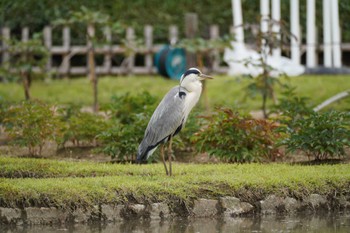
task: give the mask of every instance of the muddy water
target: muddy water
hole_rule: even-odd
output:
[[[307,232],[328,233],[332,232],[343,233],[350,233],[350,213],[339,213],[341,214],[313,215],[285,216],[262,216],[244,217],[225,219],[180,219],[165,221],[151,221],[143,222],[139,220],[126,222],[103,224],[98,223],[81,225],[76,225],[56,227],[50,226],[26,226],[8,227],[0,226],[0,232],[9,233],[63,233],[67,232],[86,233],[108,233],[121,232],[150,233],[157,232],[161,233],[165,232],[174,233],[229,233],[233,232],[246,233],[263,233],[278,232],[303,233]]]

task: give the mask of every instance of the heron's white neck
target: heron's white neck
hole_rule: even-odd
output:
[[[199,100],[202,90],[202,83],[198,80],[190,82],[188,82],[184,83],[187,85],[180,85],[188,91],[186,98],[185,97],[184,110],[185,114],[184,115],[186,116],[184,120],[186,123],[187,117],[188,115]]]
[[[179,85],[182,85],[180,86],[184,88],[189,92],[194,92],[200,96],[201,94],[202,89],[202,85],[201,81],[198,80],[187,82],[187,80],[185,80]]]

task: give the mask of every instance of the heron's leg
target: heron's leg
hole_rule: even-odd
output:
[[[169,174],[165,160],[164,153],[164,144],[161,144],[160,151],[162,159],[163,164],[165,169],[166,175],[170,175]]]
[[[172,137],[170,137],[169,141],[168,152],[169,168],[169,176],[172,176]]]

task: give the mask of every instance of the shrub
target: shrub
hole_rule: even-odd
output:
[[[143,92],[143,93],[133,96],[128,93],[121,96],[113,96],[110,105],[106,107],[111,114],[111,120],[114,126],[98,134],[98,139],[101,140],[102,144],[100,151],[108,155],[121,161],[130,160],[134,160],[134,156],[136,155],[138,146],[144,135],[144,131],[153,112],[154,111],[157,99],[148,92]]]
[[[315,160],[326,159],[329,157],[345,155],[345,147],[350,146],[350,132],[349,128],[350,118],[350,113],[342,113],[334,111],[321,113],[317,112],[311,112],[307,117],[296,119],[293,124],[293,128],[286,126],[285,131],[290,135],[279,143],[287,147],[287,152],[293,152],[297,150],[300,150],[306,153],[309,157],[313,156]]]
[[[100,133],[97,137],[102,143],[102,147],[98,150],[108,155],[113,159],[117,158],[121,161],[130,161],[134,160],[137,152],[138,146],[144,136],[144,132],[151,114],[145,113],[141,113],[132,115],[133,123],[129,124],[123,124],[115,122],[114,126]]]
[[[5,129],[13,140],[13,144],[24,147],[28,147],[30,155],[41,155],[42,148],[47,140],[54,140],[58,137],[60,137],[59,130],[61,126],[61,122],[55,113],[56,112],[54,107],[37,101],[31,102],[26,101],[16,106],[9,107],[5,113],[4,122]]]
[[[87,142],[91,144],[96,144],[95,140],[97,135],[108,129],[110,125],[110,122],[106,120],[103,116],[97,114],[86,112],[77,111],[69,116],[66,123],[66,127],[64,131],[63,144],[64,145],[66,141],[72,141],[74,145],[81,145],[81,142]]]
[[[157,98],[153,96],[148,92],[143,92],[143,93],[133,96],[128,93],[124,95],[118,96],[112,96],[111,103],[107,106],[107,110],[111,111],[113,116],[119,119],[122,124],[129,124],[135,121],[137,117],[137,114],[154,111],[157,103]]]
[[[296,95],[295,90],[295,88],[286,88],[286,89],[282,94],[283,97],[279,100],[279,104],[277,104],[274,108],[274,112],[280,115],[278,118],[278,120],[292,128],[296,120],[301,119],[305,117],[310,115],[313,111],[312,107],[307,103],[308,98],[304,97],[300,97]]]
[[[199,151],[209,153],[210,156],[214,156],[219,158],[222,160],[232,162],[245,162],[258,161],[265,159],[273,160],[280,154],[275,144],[276,140],[282,135],[276,131],[278,124],[269,120],[258,120],[247,116],[243,117],[229,109],[219,109],[215,114],[210,117],[206,118],[208,122],[199,132],[194,135],[193,140],[196,144]]]

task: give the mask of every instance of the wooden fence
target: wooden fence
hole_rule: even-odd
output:
[[[157,72],[153,57],[161,48],[165,44],[154,44],[153,35],[153,27],[149,25],[145,25],[143,33],[143,45],[133,53],[128,55],[125,46],[118,44],[112,44],[112,34],[109,28],[104,30],[104,36],[106,41],[105,45],[95,47],[95,54],[103,56],[103,64],[96,67],[96,73],[100,75],[115,74],[123,74],[127,73],[136,74],[153,74]],[[87,41],[85,45],[71,45],[71,30],[68,26],[62,27],[62,45],[53,45],[52,35],[53,28],[47,25],[43,30],[43,34],[44,44],[47,48],[50,54],[46,68],[46,72],[52,72],[61,76],[78,75],[85,75],[88,71],[88,64],[85,66],[73,66],[71,63],[72,57],[79,55],[87,56],[89,45]],[[10,30],[6,27],[2,29],[2,41],[1,54],[2,62],[7,62],[10,58],[10,54],[8,51],[8,47],[4,41],[10,39]],[[220,56],[214,56],[214,60],[211,64],[212,67],[206,67],[217,73],[226,73],[227,67],[221,65],[221,60]],[[177,26],[169,26],[168,44],[179,40],[179,32]],[[125,40],[132,42],[135,38],[135,30],[130,27],[126,29]],[[219,28],[216,24],[210,27],[210,38],[217,38],[219,35]],[[124,58],[124,61],[121,65],[117,66],[111,61],[116,54]],[[22,28],[22,41],[28,41],[30,32],[28,28]],[[136,55],[144,57],[144,61],[142,66],[135,65]],[[61,56],[62,60],[61,64],[57,66],[53,66],[53,57]],[[221,53],[218,51],[214,51],[215,54]],[[95,29],[86,29],[90,31]],[[40,71],[36,68],[38,72]]]
[[[153,27],[149,25],[145,25],[143,33],[143,40],[144,44],[132,54],[127,56],[125,47],[120,44],[111,44],[112,38],[111,30],[105,29],[104,34],[107,44],[95,48],[96,55],[103,56],[103,64],[97,66],[96,73],[99,75],[142,74],[153,74],[157,72],[154,63],[153,57],[161,48],[165,44],[154,44]],[[59,76],[84,75],[88,73],[88,63],[84,66],[73,66],[71,60],[73,56],[80,55],[87,56],[89,46],[88,42],[84,45],[71,45],[71,30],[67,26],[62,28],[62,45],[53,45],[52,34],[53,28],[48,26],[43,29],[44,44],[48,49],[50,55],[46,67],[45,72],[50,72]],[[222,61],[222,55],[223,51],[212,51],[213,59],[210,63],[210,67],[204,67],[214,73],[226,73],[228,69]],[[0,49],[1,55],[1,61],[5,62],[9,60],[11,55],[8,50],[8,45],[4,42],[11,38],[9,28],[4,27],[1,31],[2,45]],[[169,26],[168,43],[179,40],[179,32],[177,26]],[[220,34],[218,25],[211,25],[208,36],[212,39],[218,38]],[[125,39],[130,42],[135,39],[135,33],[134,29],[129,27],[126,31]],[[115,55],[125,57],[124,62],[120,65],[113,64],[112,60]],[[28,28],[22,28],[22,41],[28,41],[30,33]],[[341,43],[341,52],[350,52],[350,43]],[[62,56],[62,62],[58,65],[53,65],[53,57]],[[142,66],[136,64],[136,55],[143,57]],[[300,55],[305,54],[307,45],[300,45]],[[324,45],[320,44],[317,47],[317,54],[322,53],[324,49]],[[36,67],[35,72],[41,72]],[[233,31],[231,27],[230,31]]]

